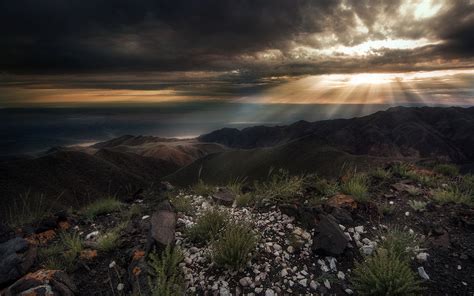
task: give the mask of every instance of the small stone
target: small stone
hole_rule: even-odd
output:
[[[459,270],[463,269],[462,268],[461,265],[458,265],[457,268]]]
[[[283,269],[283,271],[282,269],[280,273],[281,277],[285,277],[289,274],[288,273],[286,269]]]
[[[353,290],[349,289],[345,289],[345,292],[350,295],[354,294],[353,293]]]
[[[331,289],[331,285],[329,281],[330,280],[325,279],[324,282],[324,284],[327,289]]]
[[[407,216],[407,218],[410,214],[411,213],[407,211],[406,213],[405,211],[405,216]]]
[[[251,285],[252,281],[249,277],[243,277],[245,278],[241,278],[239,281],[239,282],[242,287],[246,287],[250,285]]]
[[[277,243],[273,244],[273,246],[274,250],[278,251],[282,250],[282,247],[278,244]]]
[[[368,256],[369,256],[373,253],[374,249],[373,245],[364,245],[360,248],[360,252],[365,255]]]
[[[428,274],[426,272],[423,267],[418,267],[418,272],[421,278],[426,279],[424,280],[429,280],[430,278]]]
[[[254,292],[255,290],[255,293],[261,293],[263,290],[263,288],[257,287],[259,288],[255,288]]]
[[[99,234],[99,231],[94,231],[86,235],[85,239],[88,240],[96,238]]]
[[[416,255],[416,257],[417,261],[421,263],[422,262],[423,262],[427,261],[429,254],[425,252],[422,252]]]
[[[114,261],[113,261],[109,264],[109,268],[114,268],[116,266],[116,262]]]
[[[301,286],[306,287],[307,287],[307,279],[303,279],[298,282]]]
[[[145,220],[147,219],[151,216],[149,215],[145,215],[140,219]]]
[[[287,252],[291,254],[292,253],[294,253],[294,247],[292,246],[288,246],[287,248]]]
[[[117,291],[122,291],[124,288],[124,284],[123,283],[119,283],[117,286]]]
[[[312,280],[310,283],[310,285],[311,289],[316,290],[317,290],[317,289],[319,285],[316,281]]]
[[[337,276],[340,280],[344,280],[345,278],[345,274],[341,271],[340,270],[337,274]]]
[[[359,233],[360,234],[364,233],[364,226],[358,226],[354,228],[355,232]]]
[[[265,296],[275,296],[275,292],[271,289],[267,289],[265,292]]]

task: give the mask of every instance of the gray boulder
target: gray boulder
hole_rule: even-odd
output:
[[[333,217],[329,215],[319,215],[319,223],[316,227],[314,232],[312,250],[317,254],[324,255],[337,256],[342,254],[348,245],[348,241],[343,232],[335,221]]]
[[[17,237],[0,244],[0,285],[6,284],[19,278],[25,274],[33,264],[36,258],[36,247],[30,247],[29,243],[24,238]]]

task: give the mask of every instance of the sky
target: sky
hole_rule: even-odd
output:
[[[65,107],[207,101],[270,104],[411,104],[474,105],[474,0],[270,0],[205,0],[201,1],[173,0],[17,0],[0,0],[0,108],[15,107]]]

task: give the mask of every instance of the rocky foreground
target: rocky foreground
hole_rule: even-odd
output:
[[[379,171],[368,178],[368,200],[357,190],[348,195],[350,181],[343,178],[334,184],[329,182],[321,188],[321,182],[300,185],[288,199],[263,198],[257,202],[250,197],[259,196],[254,188],[234,190],[231,186],[217,190],[211,186],[207,193],[196,187],[189,190],[174,189],[168,184],[164,184],[161,190],[137,196],[126,203],[109,204],[101,209],[90,207],[79,212],[62,212],[31,225],[12,227],[2,224],[0,231],[0,285],[4,288],[0,295],[265,295],[379,295],[358,282],[357,269],[361,269],[357,262],[366,262],[391,250],[387,237],[396,234],[406,260],[415,288],[410,294],[433,295],[473,295],[474,288],[474,209],[466,200],[441,200],[439,191],[460,180],[455,176],[450,177],[430,171],[413,167],[409,171],[416,174],[387,170],[390,174]],[[230,249],[226,254],[227,265],[218,260],[216,253],[226,229],[238,224],[247,225],[253,245],[234,238],[236,243],[252,247],[248,253]],[[213,217],[213,225],[217,225],[217,217],[224,217],[215,234],[206,239],[207,232],[196,232],[196,225],[201,225],[205,215]],[[177,268],[170,275],[162,263],[171,249],[180,251],[170,268]],[[403,292],[392,291],[389,295],[408,295]],[[272,183],[273,189],[282,184]],[[278,196],[273,191],[267,196]]]

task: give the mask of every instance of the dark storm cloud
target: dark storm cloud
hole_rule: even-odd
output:
[[[436,59],[455,60],[463,66],[467,63],[472,65],[474,26],[473,5],[468,1],[449,1],[435,17],[419,20],[399,16],[400,8],[406,1],[377,1],[361,0],[339,1],[279,0],[212,0],[205,1],[163,0],[159,1],[97,0],[93,1],[75,0],[26,0],[12,1],[0,0],[0,70],[12,72],[43,73],[47,72],[184,71],[196,70],[211,71],[229,71],[233,69],[240,69],[263,76],[274,75],[355,71],[376,65],[385,69],[394,70]],[[305,45],[317,49],[336,44],[347,46],[354,46],[371,39],[382,39],[389,38],[428,38],[440,42],[428,48],[412,50],[381,50],[379,56],[340,58],[336,56],[296,60],[291,52],[297,45]],[[267,50],[277,50],[281,56],[268,60],[259,58],[258,54]],[[358,20],[367,28],[366,33],[354,31]],[[331,36],[330,40],[311,37],[315,34],[325,34]],[[380,29],[380,23],[390,24],[389,28]]]

